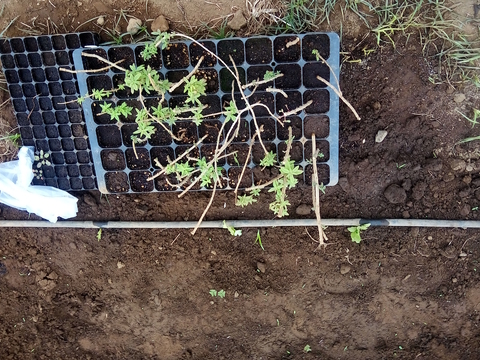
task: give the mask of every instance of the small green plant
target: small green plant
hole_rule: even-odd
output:
[[[349,227],[347,228],[350,233],[351,238],[353,242],[360,243],[362,239],[361,238],[361,231],[363,231],[367,230],[370,226],[372,224],[368,223],[365,223],[367,224],[357,225],[359,226]]]
[[[306,353],[313,351],[312,350],[310,346],[310,345],[307,344],[304,348],[303,351]]]
[[[461,115],[468,121],[472,124],[472,128],[474,128],[475,125],[479,123],[476,119],[480,119],[480,110],[476,109],[473,109],[473,114],[472,118],[470,118],[458,110],[455,110]]]
[[[225,298],[226,294],[226,293],[223,289],[218,291],[214,289],[211,289],[209,292],[209,294],[213,297],[217,297],[217,296],[221,298]]]
[[[97,240],[100,241],[102,237],[102,229],[99,229],[96,236]]]
[[[51,162],[47,159],[50,157],[50,154],[46,153],[42,150],[41,149],[38,153],[37,151],[35,156],[34,154],[34,162],[35,160],[36,164],[34,167],[33,171],[35,178],[39,179],[43,179],[43,172],[42,167],[43,165],[47,166],[51,166]]]
[[[258,243],[260,247],[261,247],[263,251],[265,251],[264,247],[263,247],[261,238],[260,234],[260,230],[257,230],[257,233],[255,243],[259,242]]]
[[[241,236],[242,234],[242,230],[236,230],[233,226],[229,225],[228,226],[225,220],[223,222],[223,228],[227,229],[233,237],[234,236]]]
[[[19,142],[17,142],[21,139],[21,135],[18,133],[14,133],[16,134],[11,134],[0,137],[0,141],[8,141],[12,142],[14,146],[19,147]]]

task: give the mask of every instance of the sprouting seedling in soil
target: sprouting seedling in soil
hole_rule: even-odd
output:
[[[0,141],[4,141],[8,140],[11,141],[14,145],[18,147],[19,146],[18,141],[21,137],[21,135],[17,133],[13,134],[7,135],[0,137]]]
[[[224,114],[225,116],[225,123],[227,123],[229,121],[235,121],[237,117],[238,113],[238,109],[234,101],[230,101],[229,105],[226,107],[225,108]]]
[[[96,236],[97,240],[100,241],[102,236],[102,229],[99,229]]]
[[[455,110],[461,115],[468,121],[472,124],[472,128],[474,128],[475,125],[479,123],[476,119],[480,119],[480,110],[476,109],[473,109],[473,118],[470,118],[458,110]]]
[[[40,150],[38,154],[34,156],[34,160],[38,162],[37,164],[37,168],[41,168],[43,164],[44,165],[49,166],[51,165],[51,161],[47,160],[49,158],[49,154],[44,152],[43,150]]]
[[[361,231],[363,231],[367,230],[370,226],[372,224],[368,223],[365,223],[367,224],[357,225],[359,226],[349,227],[347,228],[350,233],[352,241],[358,243],[360,243],[362,239],[361,238]]]
[[[233,237],[234,236],[241,236],[242,234],[242,230],[237,230],[232,226],[227,225],[226,221],[224,219],[223,224],[223,228],[227,229]]]
[[[260,247],[261,247],[263,251],[265,251],[264,247],[263,247],[261,238],[260,233],[260,232],[258,229],[257,232],[255,243],[259,242],[258,243]]]
[[[217,296],[221,298],[225,298],[226,294],[226,293],[223,289],[218,291],[214,289],[211,289],[209,292],[209,294],[213,297],[217,297]]]
[[[307,344],[304,348],[303,351],[306,353],[313,351],[312,350],[310,346],[310,345]]]

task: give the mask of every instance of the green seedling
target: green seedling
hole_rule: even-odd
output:
[[[476,109],[473,109],[473,117],[471,118],[462,113],[458,110],[455,110],[461,115],[468,121],[472,124],[472,128],[474,128],[475,125],[479,123],[476,119],[480,119],[480,110]]]
[[[2,137],[0,137],[0,141],[11,141],[14,145],[18,147],[19,145],[18,141],[20,140],[21,136],[20,134],[16,133],[14,134],[6,135]]]
[[[307,346],[306,344],[303,350],[305,353],[311,352],[312,350],[310,346],[310,345],[307,344]]]
[[[97,240],[100,241],[102,236],[102,229],[99,229],[96,236]]]
[[[226,221],[224,219],[223,224],[223,228],[227,229],[233,237],[234,236],[241,236],[242,234],[242,230],[237,230],[232,226],[227,225]]]
[[[403,168],[407,165],[406,163],[400,164],[396,163],[396,166],[398,170],[402,169]]]
[[[259,242],[258,243],[260,247],[261,247],[263,251],[265,251],[264,247],[263,247],[261,238],[259,229],[257,232],[255,243]]]
[[[359,226],[349,227],[347,228],[350,233],[352,241],[358,243],[360,243],[362,239],[361,238],[361,231],[363,231],[367,230],[370,226],[372,224],[368,223],[365,223],[367,224],[357,225]]]
[[[218,291],[214,289],[211,289],[209,292],[209,294],[213,297],[217,297],[217,296],[221,298],[225,298],[226,294],[226,293],[223,289]]]

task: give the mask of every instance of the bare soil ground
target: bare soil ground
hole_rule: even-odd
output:
[[[99,242],[95,230],[0,229],[0,346],[2,359],[449,359],[480,359],[480,290],[479,285],[480,255],[478,231],[457,229],[373,228],[364,233],[362,244],[353,243],[346,228],[327,228],[330,246],[319,252],[304,228],[259,229],[265,252],[254,242],[258,229],[245,229],[241,237],[231,237],[226,230],[199,230],[194,237],[186,230],[104,230]],[[358,59],[362,62],[343,62],[340,80],[344,96],[354,105],[362,118],[359,122],[342,104],[340,115],[340,182],[322,197],[322,215],[326,218],[393,218],[478,219],[480,202],[480,152],[476,142],[454,146],[461,139],[479,134],[458,113],[480,108],[478,93],[472,85],[433,85],[428,79],[438,64],[424,57],[417,36],[396,39],[396,50],[388,44],[367,55],[362,49],[375,49],[375,39],[358,23],[351,23],[341,42],[344,60]],[[107,2],[79,1],[7,2],[0,23],[3,27],[14,17],[21,15],[7,36],[22,36],[22,22],[44,33],[55,23],[63,31],[71,32],[88,19],[105,13],[107,24],[112,24],[115,10],[131,8],[129,13],[146,21],[163,12],[175,25],[185,28],[227,15],[245,7],[244,1],[172,1],[149,2],[146,14],[144,2]],[[191,193],[180,199],[174,194],[103,196],[95,192],[79,194],[79,220],[181,221],[198,219],[209,199],[209,193]],[[206,219],[270,219],[268,194],[247,210],[234,207],[231,193],[219,193]],[[300,217],[295,211],[300,205],[311,204],[311,188],[297,189],[290,196],[292,218]],[[28,219],[29,215],[0,205],[2,219]],[[9,103],[1,109],[0,117],[13,127],[15,122]],[[378,130],[389,131],[383,143],[374,143]],[[210,289],[225,290],[225,298],[211,297]],[[94,21],[82,26],[81,30],[99,31]],[[0,101],[9,97],[3,92]]]

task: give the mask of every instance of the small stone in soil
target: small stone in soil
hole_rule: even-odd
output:
[[[379,130],[376,135],[375,138],[375,142],[378,143],[379,143],[383,142],[386,137],[388,133],[387,131],[383,130]]]
[[[454,95],[454,100],[456,103],[460,103],[464,101],[466,98],[466,97],[463,93],[459,93]]]
[[[460,159],[452,159],[449,164],[453,171],[458,172],[464,171],[466,168],[466,163],[464,160]]]
[[[312,206],[310,206],[306,204],[300,204],[296,209],[296,214],[299,215],[308,215],[310,214],[312,210]]]
[[[105,18],[102,16],[101,16],[97,19],[97,23],[99,26],[103,26],[105,23]]]
[[[410,213],[407,211],[403,211],[402,214],[403,218],[406,219],[410,218]]]
[[[260,270],[261,273],[265,273],[266,269],[266,268],[265,264],[261,262],[257,262],[257,269]]]
[[[139,31],[142,24],[142,22],[140,19],[132,18],[128,21],[127,32],[133,35],[135,35]]]
[[[121,269],[125,267],[125,264],[120,261],[118,261],[117,264],[117,268],[120,269]]]
[[[455,177],[453,173],[448,173],[443,176],[443,181],[445,182],[449,182],[453,180],[454,180]]]
[[[350,272],[351,268],[349,265],[345,264],[341,264],[340,269],[340,273],[343,275],[348,274],[346,273]]]
[[[239,10],[235,12],[233,17],[232,20],[229,21],[227,25],[233,30],[238,30],[245,26],[246,26],[247,22],[242,12],[242,10]]]
[[[405,202],[405,201],[407,197],[405,190],[401,187],[396,184],[391,184],[393,185],[388,186],[386,190],[384,191],[384,195],[388,201],[392,204],[397,204]]]
[[[152,22],[151,27],[152,32],[158,32],[156,31],[164,32],[169,30],[169,24],[165,17],[162,15],[160,15]]]

